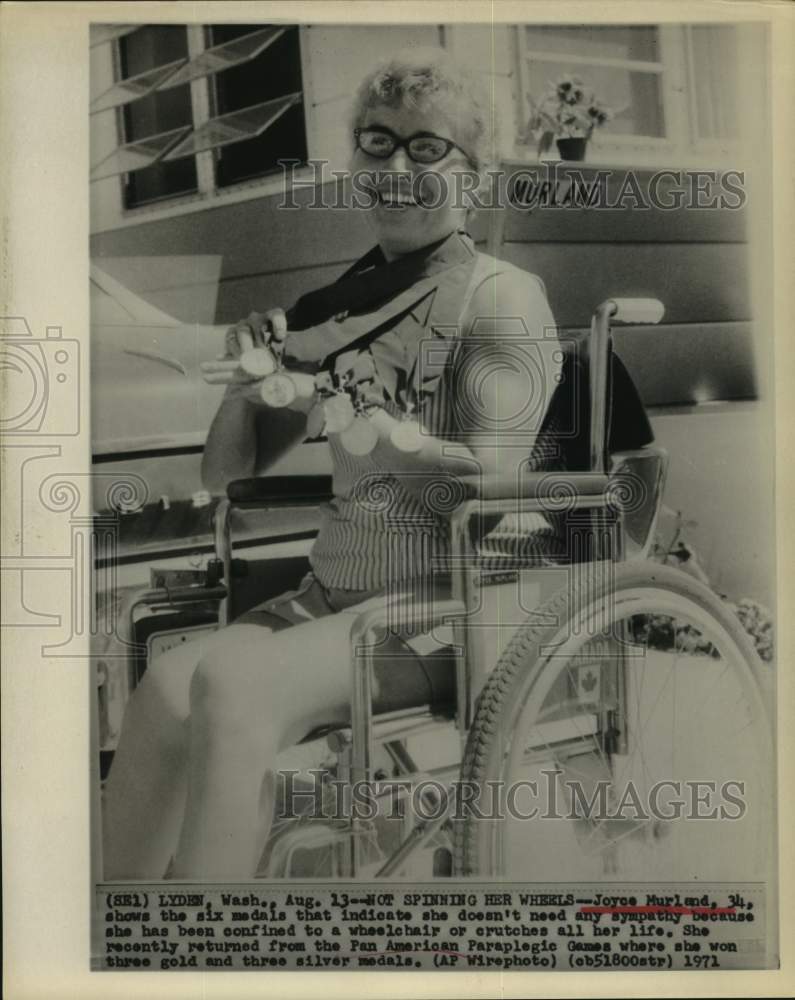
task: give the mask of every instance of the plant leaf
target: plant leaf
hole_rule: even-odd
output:
[[[550,131],[544,131],[539,139],[538,148],[538,154],[539,156],[546,152],[551,148],[554,137],[554,132]]]

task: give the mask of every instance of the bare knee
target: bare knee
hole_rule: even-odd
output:
[[[144,675],[133,694],[133,703],[140,712],[155,712],[159,715],[166,715],[179,722],[184,722],[189,713],[189,692],[191,679],[202,651],[198,644],[187,643],[163,654],[150,662]]]
[[[185,721],[190,713],[190,692],[193,677],[200,663],[220,662],[228,664],[234,658],[234,639],[235,627],[233,626],[178,645],[152,660],[135,693],[136,700],[147,703],[150,709],[154,703],[180,721]],[[269,629],[258,629],[261,635],[271,634]]]
[[[212,649],[202,657],[193,673],[190,683],[190,710],[191,726],[201,730],[205,736],[214,736],[237,741],[253,741],[261,745],[267,734],[276,734],[280,729],[280,719],[283,715],[283,699],[279,698],[279,686],[264,662],[256,666],[236,663],[229,650]]]
[[[298,741],[317,724],[348,720],[349,712],[348,699],[340,695],[340,685],[330,683],[323,656],[335,647],[314,637],[313,654],[299,643],[296,636],[265,635],[254,626],[239,626],[240,630],[225,643],[207,646],[190,681],[190,714],[192,735],[210,741],[222,739],[241,748],[244,743],[256,743],[258,749],[280,750]],[[346,661],[342,671],[347,678],[348,666]],[[340,666],[332,656],[332,667]],[[314,675],[315,667],[318,671],[317,684]],[[347,640],[348,624],[344,623]]]

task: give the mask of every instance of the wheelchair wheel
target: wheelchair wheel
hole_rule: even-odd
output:
[[[763,688],[772,689],[772,668],[761,664],[737,617],[705,586],[678,570],[649,563],[615,565],[602,563],[581,570],[592,579],[574,583],[551,600],[515,634],[482,691],[462,764],[462,788],[477,788],[476,810],[461,801],[454,825],[456,874],[514,881],[760,881],[769,876],[774,859],[774,783],[772,714]],[[582,571],[572,567],[573,580]]]

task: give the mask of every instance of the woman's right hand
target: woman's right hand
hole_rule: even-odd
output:
[[[246,351],[271,345],[278,351],[287,334],[287,323],[284,311],[278,308],[263,313],[253,312],[245,319],[229,327],[225,336],[225,350],[212,361],[203,362],[200,366],[204,380],[210,385],[224,385],[228,386],[227,395],[241,395],[260,405],[264,405],[258,389],[260,378],[245,371],[240,364],[241,355]]]

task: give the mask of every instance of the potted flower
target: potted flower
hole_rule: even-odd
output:
[[[555,139],[562,160],[580,161],[585,159],[586,146],[595,128],[602,126],[614,116],[614,111],[605,104],[575,76],[564,76],[549,85],[541,99],[537,102],[529,95],[532,112],[527,128],[537,140],[539,157],[547,151]]]

